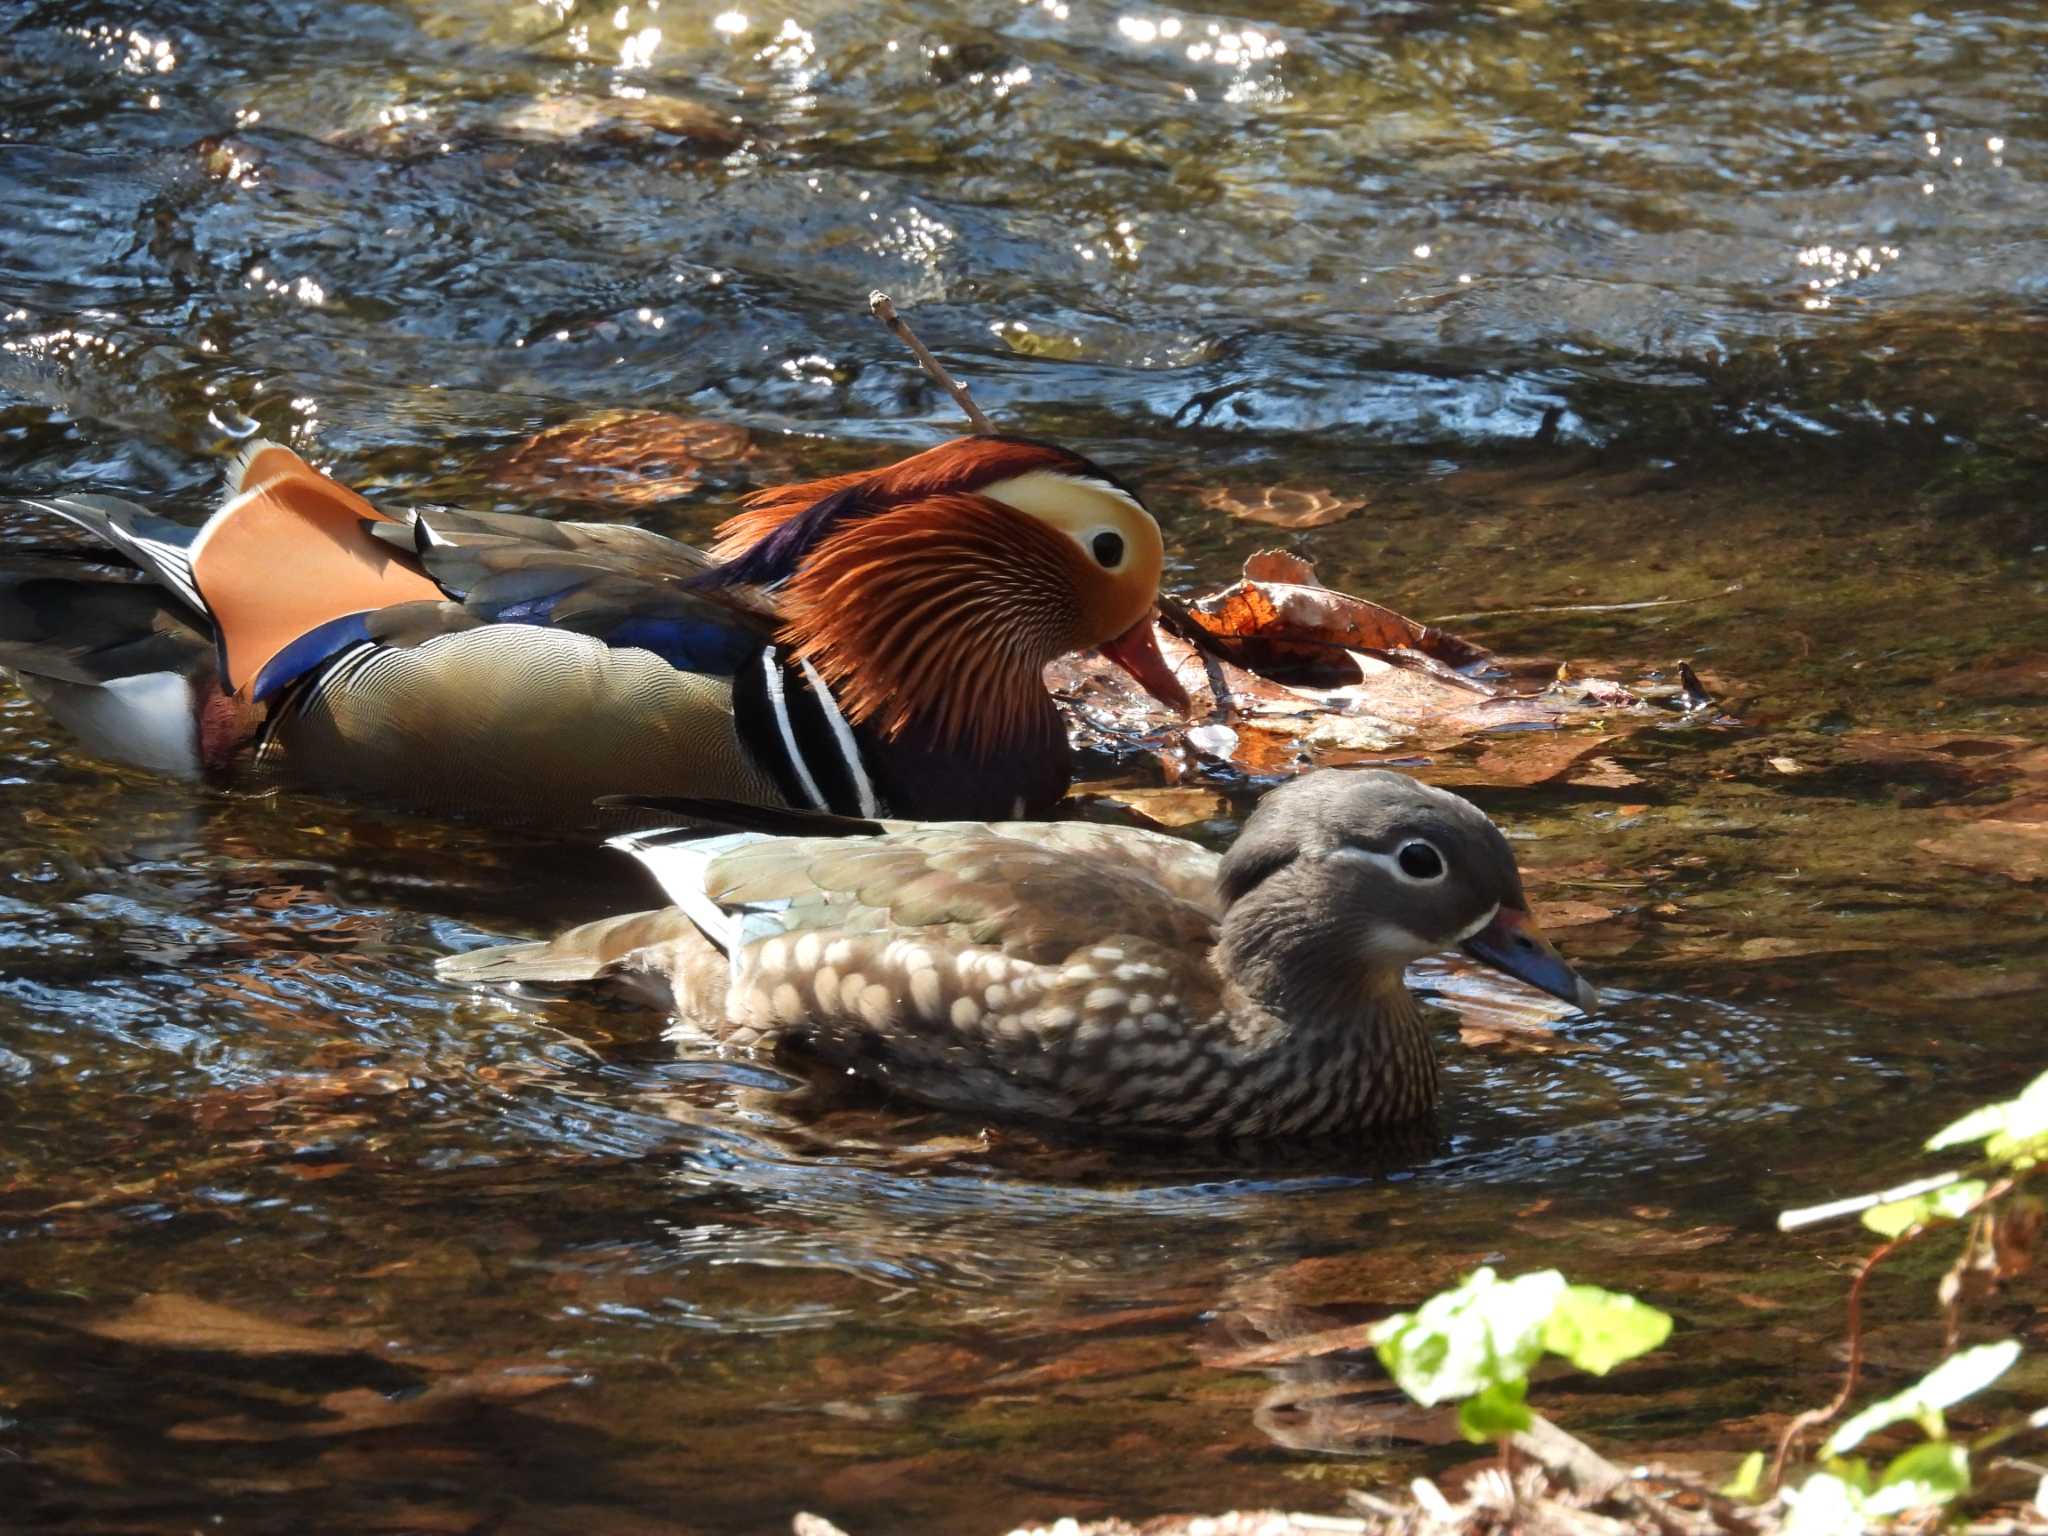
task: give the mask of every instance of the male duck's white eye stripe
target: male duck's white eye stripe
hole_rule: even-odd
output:
[[[1148,516],[1149,512],[1131,493],[1109,482],[1091,478],[1078,478],[1078,483],[1084,484],[1104,495],[1127,506],[1133,510]]]
[[[984,486],[980,493],[1027,515],[1037,517],[1054,526],[1072,531],[1094,524],[1113,508],[1130,510],[1150,520],[1151,514],[1128,492],[1098,477],[1045,470],[1035,470]]]

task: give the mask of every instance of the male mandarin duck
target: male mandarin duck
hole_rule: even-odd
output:
[[[944,1110],[1065,1122],[1081,1128],[1194,1138],[1326,1136],[1417,1120],[1437,1104],[1439,1074],[1424,1015],[1402,981],[1406,963],[1451,947],[1590,1011],[1598,996],[1533,928],[1516,863],[1502,833],[1470,802],[1387,770],[1314,772],[1269,792],[1224,857],[1164,834],[1085,823],[858,824],[842,838],[673,828],[614,839],[652,872],[675,907],[592,923],[551,941],[482,950],[440,961],[443,976],[470,982],[616,980],[655,984],[672,999],[682,1030],[732,1047],[784,1049]],[[776,823],[735,808],[725,825]]]
[[[1062,653],[1098,646],[1168,703],[1186,704],[1150,632],[1164,552],[1157,523],[1127,487],[1080,455],[1031,439],[985,436],[953,440],[878,470],[761,491],[724,525],[712,555],[636,527],[441,510],[386,513],[276,444],[256,443],[235,462],[224,504],[198,529],[108,497],[77,495],[27,503],[92,531],[141,572],[83,573],[74,561],[19,559],[0,569],[0,665],[92,749],[151,768],[224,782],[289,781],[532,819],[584,821],[601,794],[686,795],[862,815],[1001,819],[1048,812],[1069,783],[1069,745],[1041,669]]]

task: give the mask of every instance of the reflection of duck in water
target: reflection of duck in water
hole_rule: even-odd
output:
[[[1088,824],[840,824],[844,837],[666,829],[617,839],[655,874],[676,907],[588,924],[557,938],[444,960],[443,974],[478,981],[656,977],[669,986],[683,1024],[733,1046],[785,1046],[940,1108],[1190,1137],[1327,1135],[1417,1119],[1436,1105],[1439,1073],[1422,1012],[1401,979],[1406,963],[1450,946],[1587,1009],[1597,995],[1532,928],[1516,864],[1502,833],[1470,802],[1388,771],[1319,771],[1272,791],[1225,857],[1156,833]],[[736,811],[727,825],[771,823]]]
[[[98,534],[133,569],[89,574],[74,561],[16,559],[0,567],[0,664],[95,751],[159,770],[240,783],[279,769],[294,782],[578,825],[603,793],[678,794],[869,815],[1000,818],[1049,812],[1070,779],[1067,735],[1040,673],[1067,651],[1100,647],[1170,703],[1186,704],[1157,651],[1149,621],[1164,553],[1155,520],[1116,479],[1072,452],[1028,440],[981,436],[949,442],[880,470],[763,491],[729,524],[714,557],[639,528],[443,510],[388,515],[276,444],[255,444],[234,467],[228,502],[198,529],[111,498],[73,495],[33,504]]]

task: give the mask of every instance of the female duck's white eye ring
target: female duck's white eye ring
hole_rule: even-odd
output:
[[[1417,883],[1431,883],[1443,879],[1446,872],[1446,863],[1438,849],[1427,841],[1416,839],[1405,843],[1398,849],[1394,860],[1404,876]]]

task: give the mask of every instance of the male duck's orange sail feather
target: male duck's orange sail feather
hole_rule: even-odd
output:
[[[331,620],[407,602],[442,600],[442,589],[369,532],[367,524],[394,521],[358,494],[317,471],[288,448],[266,442],[243,461],[230,483],[231,496],[203,529],[190,550],[193,575],[215,621],[224,665],[223,688],[244,691],[273,656],[297,639]]]

